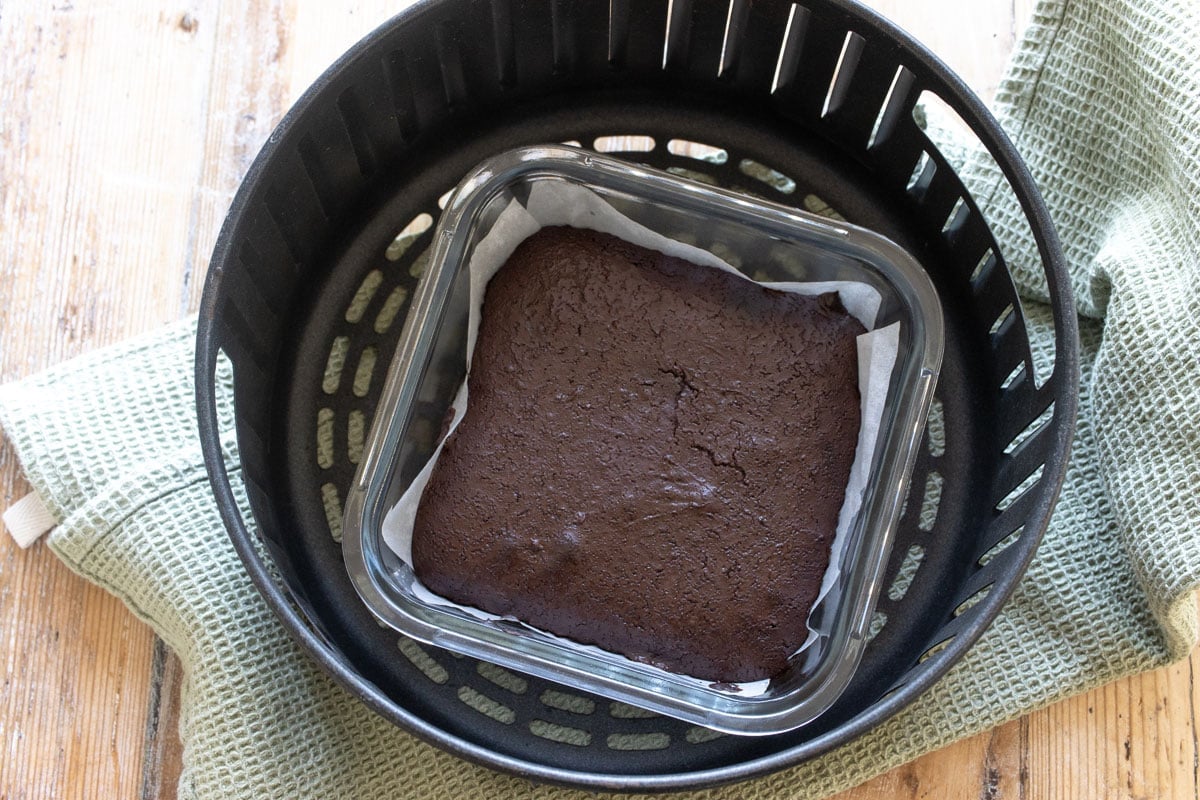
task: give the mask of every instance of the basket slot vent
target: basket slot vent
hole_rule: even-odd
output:
[[[356,465],[360,463],[365,448],[366,420],[363,411],[355,409],[350,411],[347,420],[347,459],[351,464]]]
[[[321,485],[322,503],[325,509],[327,525],[332,539],[339,544],[342,540],[342,524],[343,510],[338,489],[335,484],[327,482]]]
[[[327,470],[333,467],[335,461],[334,457],[335,445],[335,414],[333,409],[325,407],[318,410],[315,432],[316,436],[316,459],[318,467],[323,470]]]
[[[905,488],[903,500],[901,506],[900,519],[901,517],[901,525],[906,528],[912,524],[912,520],[909,519],[910,503],[914,494],[914,483],[910,480]]]
[[[613,734],[609,735],[606,740],[607,747],[614,750],[631,751],[649,751],[666,749],[670,744],[670,735],[664,732],[656,732],[654,733],[635,733]]]
[[[626,134],[597,137],[593,142],[593,149],[599,152],[649,152],[654,150],[657,142],[651,137],[647,136]]]
[[[949,153],[961,150],[961,144],[974,145],[980,144],[978,135],[949,101],[934,91],[926,90],[921,93],[917,106],[924,109],[928,122],[923,133],[943,152]],[[1005,196],[1012,199],[1018,196],[1011,182],[993,156],[983,146],[973,147],[973,157],[980,162],[977,167],[996,180],[987,208],[975,208],[975,218],[970,221],[972,230],[978,232],[962,238],[967,240],[991,242],[991,234],[987,226],[988,219],[995,223],[993,210],[1002,204],[997,198]],[[977,297],[999,297],[993,279],[1007,286],[1002,290],[1012,297],[1011,280],[1001,258],[997,257],[994,262],[985,264],[977,276],[972,276],[973,289]],[[1045,351],[1032,354],[1030,379],[1038,389],[1045,385],[1053,373],[1054,353],[1054,337],[1039,337],[1048,344]]]
[[[904,674],[899,682],[880,696],[876,703],[879,704],[883,704],[886,700],[899,692],[907,685],[909,676],[913,673],[911,670]]]
[[[928,475],[917,527],[922,531],[930,532],[935,526],[940,505],[944,480],[941,474],[936,471],[931,471]]]
[[[432,251],[432,247],[426,247],[419,252],[413,259],[408,271],[411,277],[419,279],[422,275],[431,257]]]
[[[955,202],[942,227],[942,234],[949,239],[954,239],[958,233],[962,231],[970,215],[970,208],[967,204],[964,198],[960,196]]]
[[[918,659],[918,664],[923,664],[941,653],[950,645],[955,636],[949,636],[926,650]]]
[[[990,586],[1004,577],[1004,570],[1001,564],[995,563],[972,572],[955,588],[958,599],[965,599]],[[957,630],[953,621],[950,628],[945,628],[942,630]]]
[[[547,707],[561,710],[580,715],[591,715],[595,709],[595,701],[587,697],[552,689],[546,689],[539,697],[540,702]]]
[[[690,744],[701,744],[713,741],[724,736],[725,734],[711,729],[698,726],[692,726],[687,731],[684,738]]]
[[[1011,385],[1000,400],[1010,412],[998,418],[994,427],[994,439],[997,452],[1020,435],[1025,428],[1034,420],[1055,400],[1055,394],[1036,390],[1026,374],[1022,378]]]
[[[894,111],[888,110],[885,120],[880,122],[881,130],[888,131],[889,122],[895,113],[895,120],[886,137],[878,133],[873,147],[866,149],[866,142],[869,137],[870,122],[867,122],[862,133],[864,152],[871,160],[882,185],[900,192],[905,191],[910,181],[914,166],[929,143],[913,122],[908,111],[919,85],[914,77],[914,84],[903,94],[899,94],[899,86],[892,100]]]
[[[454,22],[446,21],[437,26],[435,37],[436,52],[446,107],[452,111],[464,104],[468,96],[461,52],[461,37]]]
[[[375,319],[373,327],[376,334],[383,335],[387,333],[404,307],[408,298],[408,289],[403,286],[396,286],[388,296]]]
[[[667,18],[664,39],[662,66],[664,70],[678,66],[683,66],[686,60],[688,39],[690,35],[690,30],[692,7],[692,0],[668,0]]]
[[[948,218],[943,234],[947,242],[955,251],[953,259],[958,268],[968,265],[970,272],[966,275],[969,282],[984,253],[994,252],[994,239],[979,209],[968,195],[962,194],[962,206],[957,205]]]
[[[383,279],[383,273],[378,270],[371,270],[364,278],[350,302],[343,317],[347,323],[356,324],[362,320]]]
[[[401,50],[393,50],[385,55],[381,61],[389,93],[391,97],[397,125],[403,143],[415,137],[418,130],[416,107],[405,53]]]
[[[501,667],[485,662],[478,662],[477,667],[478,674],[503,689],[519,695],[525,693],[529,687],[527,680]]]
[[[988,332],[991,337],[996,337],[1003,324],[1013,318],[1014,305],[1010,303],[1002,310],[993,323]]]
[[[1024,526],[1021,526],[1004,536],[985,550],[978,558],[977,563],[980,567],[985,567],[1005,550],[1019,539],[1023,531]]]
[[[802,202],[804,208],[813,213],[831,219],[843,222],[846,221],[844,216],[826,202],[826,201],[814,194],[807,194]]]
[[[1014,387],[1019,381],[1023,381],[1025,377],[1026,365],[1024,362],[1020,362],[1012,369],[1001,383],[1000,388],[1001,392],[1006,392]]]
[[[926,89],[921,92],[912,109],[913,122],[920,128],[924,137],[929,140],[935,150],[950,160],[954,159],[955,154],[963,153],[981,143],[976,133],[953,106],[935,89]]]
[[[374,376],[378,352],[375,346],[366,346],[360,356],[351,389],[355,397],[363,398],[367,396]]]
[[[994,524],[997,530],[1010,530],[1024,525],[1031,512],[1036,493],[1032,492],[1026,492],[1020,493],[1012,491],[1003,499],[1010,504],[1001,511]]]
[[[610,716],[616,719],[650,719],[657,716],[655,713],[647,710],[618,701],[615,701],[609,704],[609,712]]]
[[[1044,470],[1044,465],[1038,465],[1036,469],[1008,492],[995,506],[997,511],[1004,511],[1010,508],[1040,480]]]
[[[936,458],[944,455],[946,447],[946,438],[944,408],[941,400],[936,397],[932,401],[927,419],[925,432],[927,449],[930,455]]]
[[[552,723],[538,719],[532,719],[529,725],[530,732],[539,737],[554,742],[580,747],[586,747],[591,744],[592,736],[590,732],[577,728]]]
[[[336,106],[344,128],[351,145],[360,174],[364,177],[368,177],[374,173],[377,165],[377,158],[374,145],[368,133],[368,121],[362,109],[361,101],[353,88],[347,88],[337,97]]]
[[[784,30],[771,89],[772,94],[791,87],[794,82],[799,67],[811,13],[806,7],[793,3]]]
[[[906,190],[915,197],[919,199],[927,192],[937,170],[937,165],[926,151],[922,151],[913,169],[906,186]]]
[[[312,137],[306,134],[298,143],[297,152],[305,174],[312,187],[322,214],[328,219],[334,216],[337,194],[322,165],[320,159],[318,147]]]
[[[421,213],[414,218],[398,232],[385,251],[385,258],[389,261],[399,261],[418,238],[433,226],[433,216],[427,213]]]
[[[1030,356],[1033,369],[1034,386],[1040,391],[1049,382],[1055,373],[1055,362],[1057,346],[1056,336],[1042,336],[1037,339],[1036,346],[1030,346]]]
[[[986,598],[995,584],[990,583],[957,605],[954,609],[954,613],[955,619],[964,614],[976,606]]]
[[[765,184],[781,194],[789,195],[795,192],[796,183],[792,178],[770,167],[749,159],[744,159],[739,162],[739,170],[745,175],[755,179]]]
[[[428,213],[423,212],[419,214],[399,232],[398,237],[407,237],[414,238],[419,236],[429,230],[433,226],[434,218]]]
[[[516,721],[516,713],[511,708],[480,692],[468,686],[463,686],[458,689],[457,694],[458,699],[466,705],[483,715],[501,724],[510,725]]]
[[[888,622],[888,615],[882,611],[874,611],[865,635],[865,641],[870,642],[881,632]]]
[[[981,324],[987,325],[989,333],[993,322],[1004,313],[1009,305],[1017,309],[1019,302],[1010,275],[999,263],[995,269],[985,269],[974,289],[974,318]]]
[[[725,149],[697,142],[679,139],[673,139],[667,142],[667,151],[673,155],[690,158],[710,164],[721,165],[728,161],[728,153]]]
[[[980,257],[969,278],[971,285],[977,290],[986,282],[991,272],[996,268],[998,261],[993,248],[988,248]]]
[[[397,643],[398,649],[425,677],[436,684],[445,684],[449,679],[449,672],[429,654],[426,650],[413,640],[403,636]]]
[[[1047,449],[1053,445],[1053,429],[1050,424],[1054,412],[1050,410],[1045,415],[1038,418],[1016,439],[1005,448],[997,478],[998,485],[1011,486],[1017,483],[1045,459]]]
[[[915,74],[901,64],[897,68],[871,131],[867,145],[869,149],[887,142],[895,132],[897,124],[908,115],[911,102],[912,90],[915,80]]]
[[[918,544],[911,544],[906,552],[904,557],[888,590],[887,595],[890,601],[898,602],[904,598],[912,584],[925,557],[925,548]]]
[[[992,336],[992,348],[998,363],[1005,365],[1015,365],[1023,362],[1028,370],[1030,366],[1030,350],[1023,320],[1019,310],[1015,311],[1005,318]]]
[[[1048,407],[1014,437],[1005,447],[1003,453],[1010,455],[1025,443],[1046,431],[1053,416],[1055,405],[1052,401]]]
[[[444,210],[448,204],[454,192],[454,189],[449,189],[437,199],[437,204],[440,209]]]
[[[941,626],[933,636],[939,642],[927,650],[917,662],[921,663],[945,651],[950,642],[954,641],[973,622],[975,615],[968,612],[970,607],[982,601],[983,597],[974,600],[958,614],[957,609],[963,605],[966,601],[982,592],[987,595],[999,576],[989,569],[974,574],[955,594],[955,600],[959,600],[946,623]]]
[[[735,74],[739,60],[750,8],[750,0],[730,0],[723,38],[720,58],[718,68],[718,77]]]
[[[517,66],[512,19],[511,0],[492,0],[491,5],[493,40],[496,62],[496,72],[500,87],[508,89],[517,83]]]
[[[932,234],[941,233],[956,203],[962,198],[964,189],[952,168],[948,167],[935,150],[924,151],[929,159],[922,174],[918,176],[909,191],[912,198],[920,207],[918,221]]]
[[[714,186],[720,185],[718,181],[710,175],[698,171],[680,167],[668,167],[666,172],[701,183]]]
[[[865,38],[851,30],[846,34],[822,108],[821,116],[825,117],[836,112],[849,96],[851,84],[865,45]]]

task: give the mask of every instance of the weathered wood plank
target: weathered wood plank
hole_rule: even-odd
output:
[[[159,640],[155,647],[151,678],[153,687],[148,707],[142,770],[142,783],[139,795],[140,800],[175,800],[183,764],[183,749],[179,737],[180,696],[183,680],[183,668],[178,658]]]
[[[5,3],[0,11],[0,291],[0,380],[9,380],[178,317],[178,242],[184,232],[186,201],[201,154],[193,132],[200,117],[188,91],[208,83],[212,40],[185,36],[172,19],[153,7],[97,2],[83,6]],[[22,553],[4,536],[0,548],[0,623],[6,679],[0,691],[0,795],[8,797],[134,797],[139,793],[147,704],[152,691],[153,633],[111,596],[70,573],[42,544]],[[28,491],[9,444],[0,447],[0,501],[5,507]]]

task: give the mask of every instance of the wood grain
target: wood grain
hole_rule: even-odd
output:
[[[151,672],[151,692],[144,729],[143,759],[140,797],[146,799],[175,800],[183,763],[183,750],[178,736],[183,669],[179,660],[161,640],[156,640]]]
[[[0,379],[8,380],[178,317],[182,274],[176,267],[179,240],[186,231],[186,201],[199,152],[193,133],[198,117],[177,86],[206,80],[210,53],[179,46],[178,35],[153,9],[94,3],[84,13],[70,8],[5,3],[0,10],[0,125],[0,339],[3,343]],[[0,795],[7,797],[135,797],[140,792],[148,704],[153,692],[154,635],[110,595],[74,576],[42,546],[23,554],[5,537],[0,547],[0,621],[6,679],[0,694]],[[6,506],[28,491],[8,444],[0,452],[0,499]],[[161,72],[144,68],[147,63],[167,64]]]
[[[216,233],[242,174],[287,107],[341,52],[404,5],[396,2],[301,3],[297,0],[145,2],[0,0],[0,380],[13,380],[85,351],[158,326],[196,308]],[[0,658],[6,677],[0,689],[0,798],[172,798],[183,759],[177,735],[182,665],[118,601],[69,572],[42,544],[20,552],[7,537],[0,537]],[[1197,783],[1195,655],[1185,663],[1096,690],[926,756],[841,795],[841,800],[890,797],[1079,798],[1196,797]],[[994,91],[1018,29],[1031,14],[1033,0],[871,0],[877,9],[917,35],[985,97]],[[0,442],[0,505],[6,507],[28,491],[11,444]]]

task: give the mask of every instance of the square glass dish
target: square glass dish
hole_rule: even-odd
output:
[[[864,229],[568,146],[546,145],[505,152],[478,166],[457,186],[438,224],[429,261],[414,297],[345,508],[342,548],[350,577],[363,602],[385,624],[416,640],[728,733],[764,736],[800,727],[828,708],[848,684],[860,659],[941,363],[944,330],[938,296],[920,264],[895,243]],[[440,599],[421,586],[389,529],[389,512],[419,496],[421,474],[435,454],[443,422],[464,383],[482,290],[481,264],[492,260],[497,268],[517,242],[544,226],[565,224],[595,229],[714,268],[733,269],[781,289],[808,293],[835,290],[870,332],[859,340],[863,425],[830,570],[809,619],[810,640],[790,658],[788,668],[769,680],[735,687],[680,675],[542,632],[515,620],[491,617]]]

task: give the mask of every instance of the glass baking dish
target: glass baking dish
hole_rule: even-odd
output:
[[[342,547],[348,572],[361,599],[383,623],[417,640],[728,733],[763,736],[800,727],[829,707],[848,684],[860,659],[941,362],[943,343],[941,308],[933,285],[915,259],[893,242],[867,230],[569,146],[549,145],[512,150],[490,159],[468,174],[451,196],[435,232],[431,256],[414,297],[345,508]],[[835,544],[840,565],[827,576],[823,597],[810,616],[811,641],[791,658],[787,670],[753,687],[732,687],[674,674],[595,647],[580,645],[510,619],[488,618],[429,596],[409,565],[384,541],[385,518],[435,454],[438,433],[466,376],[468,331],[472,300],[470,263],[482,244],[513,233],[507,221],[515,209],[536,225],[565,224],[599,228],[617,224],[616,235],[638,230],[669,247],[690,247],[762,282],[801,288],[828,281],[874,298],[856,314],[878,332],[887,331],[892,355],[876,378],[875,442],[860,445],[862,500]]]

